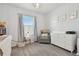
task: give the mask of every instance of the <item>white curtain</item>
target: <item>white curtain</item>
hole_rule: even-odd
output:
[[[36,17],[34,17],[34,41],[37,41],[37,35],[38,37],[37,33],[38,35],[37,30],[37,24]]]
[[[19,18],[19,28],[18,29],[19,33],[18,31],[19,36],[18,41],[23,41],[24,39],[24,26],[22,22],[22,15],[20,13]]]

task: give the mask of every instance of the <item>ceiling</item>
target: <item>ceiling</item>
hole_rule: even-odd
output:
[[[30,10],[36,12],[46,14],[44,13],[48,13],[55,9],[61,5],[61,3],[39,3],[40,7],[41,8],[35,8],[33,4],[34,3],[11,3],[13,4],[9,4],[17,7],[19,7]]]

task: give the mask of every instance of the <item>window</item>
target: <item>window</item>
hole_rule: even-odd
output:
[[[33,25],[33,17],[29,16],[23,16],[22,19],[24,25]]]

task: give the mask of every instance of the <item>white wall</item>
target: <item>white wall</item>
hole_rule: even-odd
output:
[[[46,27],[44,21],[44,15],[40,14],[27,10],[13,6],[8,5],[4,4],[0,4],[0,19],[8,21],[7,22],[8,26],[7,30],[8,28],[8,34],[12,35],[14,41],[18,41],[18,24],[19,14],[18,16],[19,12],[21,14],[33,16],[36,16],[37,22],[37,30],[39,35],[40,28],[41,29],[45,27]]]
[[[63,4],[63,5],[58,8],[57,8],[46,16],[48,18],[47,20],[48,24],[47,22],[48,25],[48,29],[49,27],[50,31],[67,31],[71,30],[79,32],[79,4]],[[64,17],[65,14],[70,14],[75,11],[78,10],[78,18],[73,20],[67,19],[63,20],[60,18],[59,17],[59,21],[57,21],[57,18],[58,16],[61,17]]]

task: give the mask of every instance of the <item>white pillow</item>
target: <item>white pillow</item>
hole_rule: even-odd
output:
[[[40,36],[48,36],[48,34],[43,34]]]
[[[4,35],[0,36],[0,41],[6,38],[7,36],[8,35]]]

